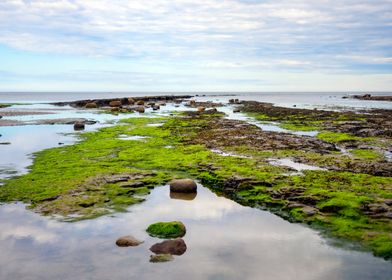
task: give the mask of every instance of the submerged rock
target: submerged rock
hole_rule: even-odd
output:
[[[176,238],[178,239],[163,241],[164,242],[154,244],[150,249],[153,253],[158,254],[182,255],[186,252],[187,248],[186,244],[182,238]]]
[[[150,262],[154,263],[165,262],[172,261],[174,259],[172,255],[170,254],[158,254],[154,255],[151,255],[150,258]]]
[[[160,222],[152,224],[148,227],[146,231],[148,232],[150,236],[162,238],[175,238],[184,236],[186,234],[186,230],[185,226],[182,222],[178,221],[174,221],[172,222]]]
[[[124,236],[119,238],[116,242],[116,245],[120,247],[138,246],[139,245],[143,243],[143,241],[141,241],[130,235],[126,236]]]
[[[193,180],[189,179],[177,179],[170,182],[170,191],[172,192],[191,193],[197,192],[197,185]]]

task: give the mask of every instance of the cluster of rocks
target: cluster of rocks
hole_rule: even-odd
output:
[[[186,232],[185,225],[181,222],[176,221],[172,222],[160,222],[150,225],[146,230],[150,236],[168,239],[154,244],[148,249],[154,254],[150,256],[150,262],[154,263],[161,262],[165,262],[173,260],[173,256],[181,256],[186,252],[187,248],[185,241],[182,238]],[[182,194],[186,195],[195,194],[197,191],[197,185],[192,179],[177,179],[170,182],[170,194]],[[116,245],[120,247],[132,247],[140,245],[145,242],[138,239],[131,235],[123,236],[117,239]],[[104,178],[105,181],[114,182],[121,182],[129,180],[129,176],[126,174],[116,176],[112,176],[108,178]]]
[[[383,101],[392,101],[392,96],[373,96],[370,94],[364,94],[362,95],[354,95],[344,96],[341,98],[345,99],[350,98],[362,100],[366,100]]]

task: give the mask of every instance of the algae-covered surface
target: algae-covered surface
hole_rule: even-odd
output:
[[[26,202],[33,211],[67,221],[76,221],[129,210],[129,206],[143,202],[154,187],[165,184],[175,178],[192,178],[198,180],[211,189],[242,204],[268,210],[290,221],[306,223],[326,234],[344,241],[348,241],[387,259],[392,257],[392,232],[391,217],[392,191],[391,162],[383,155],[392,146],[389,122],[384,113],[370,115],[341,113],[322,113],[301,109],[279,112],[274,109],[259,110],[260,104],[244,104],[243,110],[258,120],[280,122],[285,129],[316,130],[321,131],[314,137],[263,131],[256,126],[243,121],[226,119],[223,114],[213,112],[199,113],[193,112],[154,118],[141,117],[125,119],[116,125],[80,135],[80,141],[73,145],[58,147],[36,153],[34,162],[28,174],[4,181],[0,194],[0,200],[4,202],[21,201]],[[287,159],[323,168],[323,170],[304,170],[299,173],[291,168],[271,164],[271,159]],[[217,149],[227,154],[216,153]]]

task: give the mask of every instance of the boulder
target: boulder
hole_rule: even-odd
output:
[[[205,107],[200,106],[200,107],[197,108],[197,111],[200,112],[204,112],[205,111]]]
[[[156,104],[152,106],[152,109],[155,111],[160,109],[160,106]]]
[[[187,248],[186,244],[182,238],[176,238],[178,239],[162,241],[164,242],[154,244],[150,249],[153,253],[158,254],[182,255],[186,252]]]
[[[85,125],[84,122],[83,122],[78,121],[74,123],[74,130],[83,130],[85,129]]]
[[[117,246],[122,247],[137,246],[143,243],[143,241],[141,241],[130,235],[126,236],[124,236],[117,239],[116,244]]]
[[[142,100],[140,100],[136,102],[136,105],[143,105],[146,103]]]
[[[122,105],[121,101],[117,100],[113,100],[115,101],[111,101],[109,104],[110,107],[120,107]]]
[[[94,102],[90,102],[86,104],[85,107],[86,108],[88,109],[97,108],[97,104]]]
[[[134,105],[135,104],[135,100],[132,98],[128,98],[128,101],[129,105]]]
[[[197,192],[197,185],[193,180],[189,179],[177,179],[170,182],[170,191],[173,192],[188,193],[192,193]]]
[[[145,112],[145,108],[143,106],[139,106],[134,109],[136,112],[143,113]]]

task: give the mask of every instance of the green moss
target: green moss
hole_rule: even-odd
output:
[[[374,140],[374,138],[368,137],[359,137],[351,135],[347,133],[333,132],[327,131],[323,131],[325,132],[320,132],[316,137],[322,140],[335,143],[345,141],[370,141]]]
[[[353,149],[355,150],[351,150],[351,153],[357,157],[361,158],[362,159],[373,160],[382,158],[382,156],[380,153],[373,150],[361,149]]]
[[[312,131],[319,130],[320,128],[320,126],[315,122],[311,122],[309,123],[304,124],[298,123],[284,123],[279,126],[282,127],[282,128],[295,131]]]
[[[150,225],[146,230],[150,236],[162,238],[173,238],[182,237],[186,234],[186,229],[183,223],[178,221],[173,221],[171,222],[161,222],[155,223]]]

